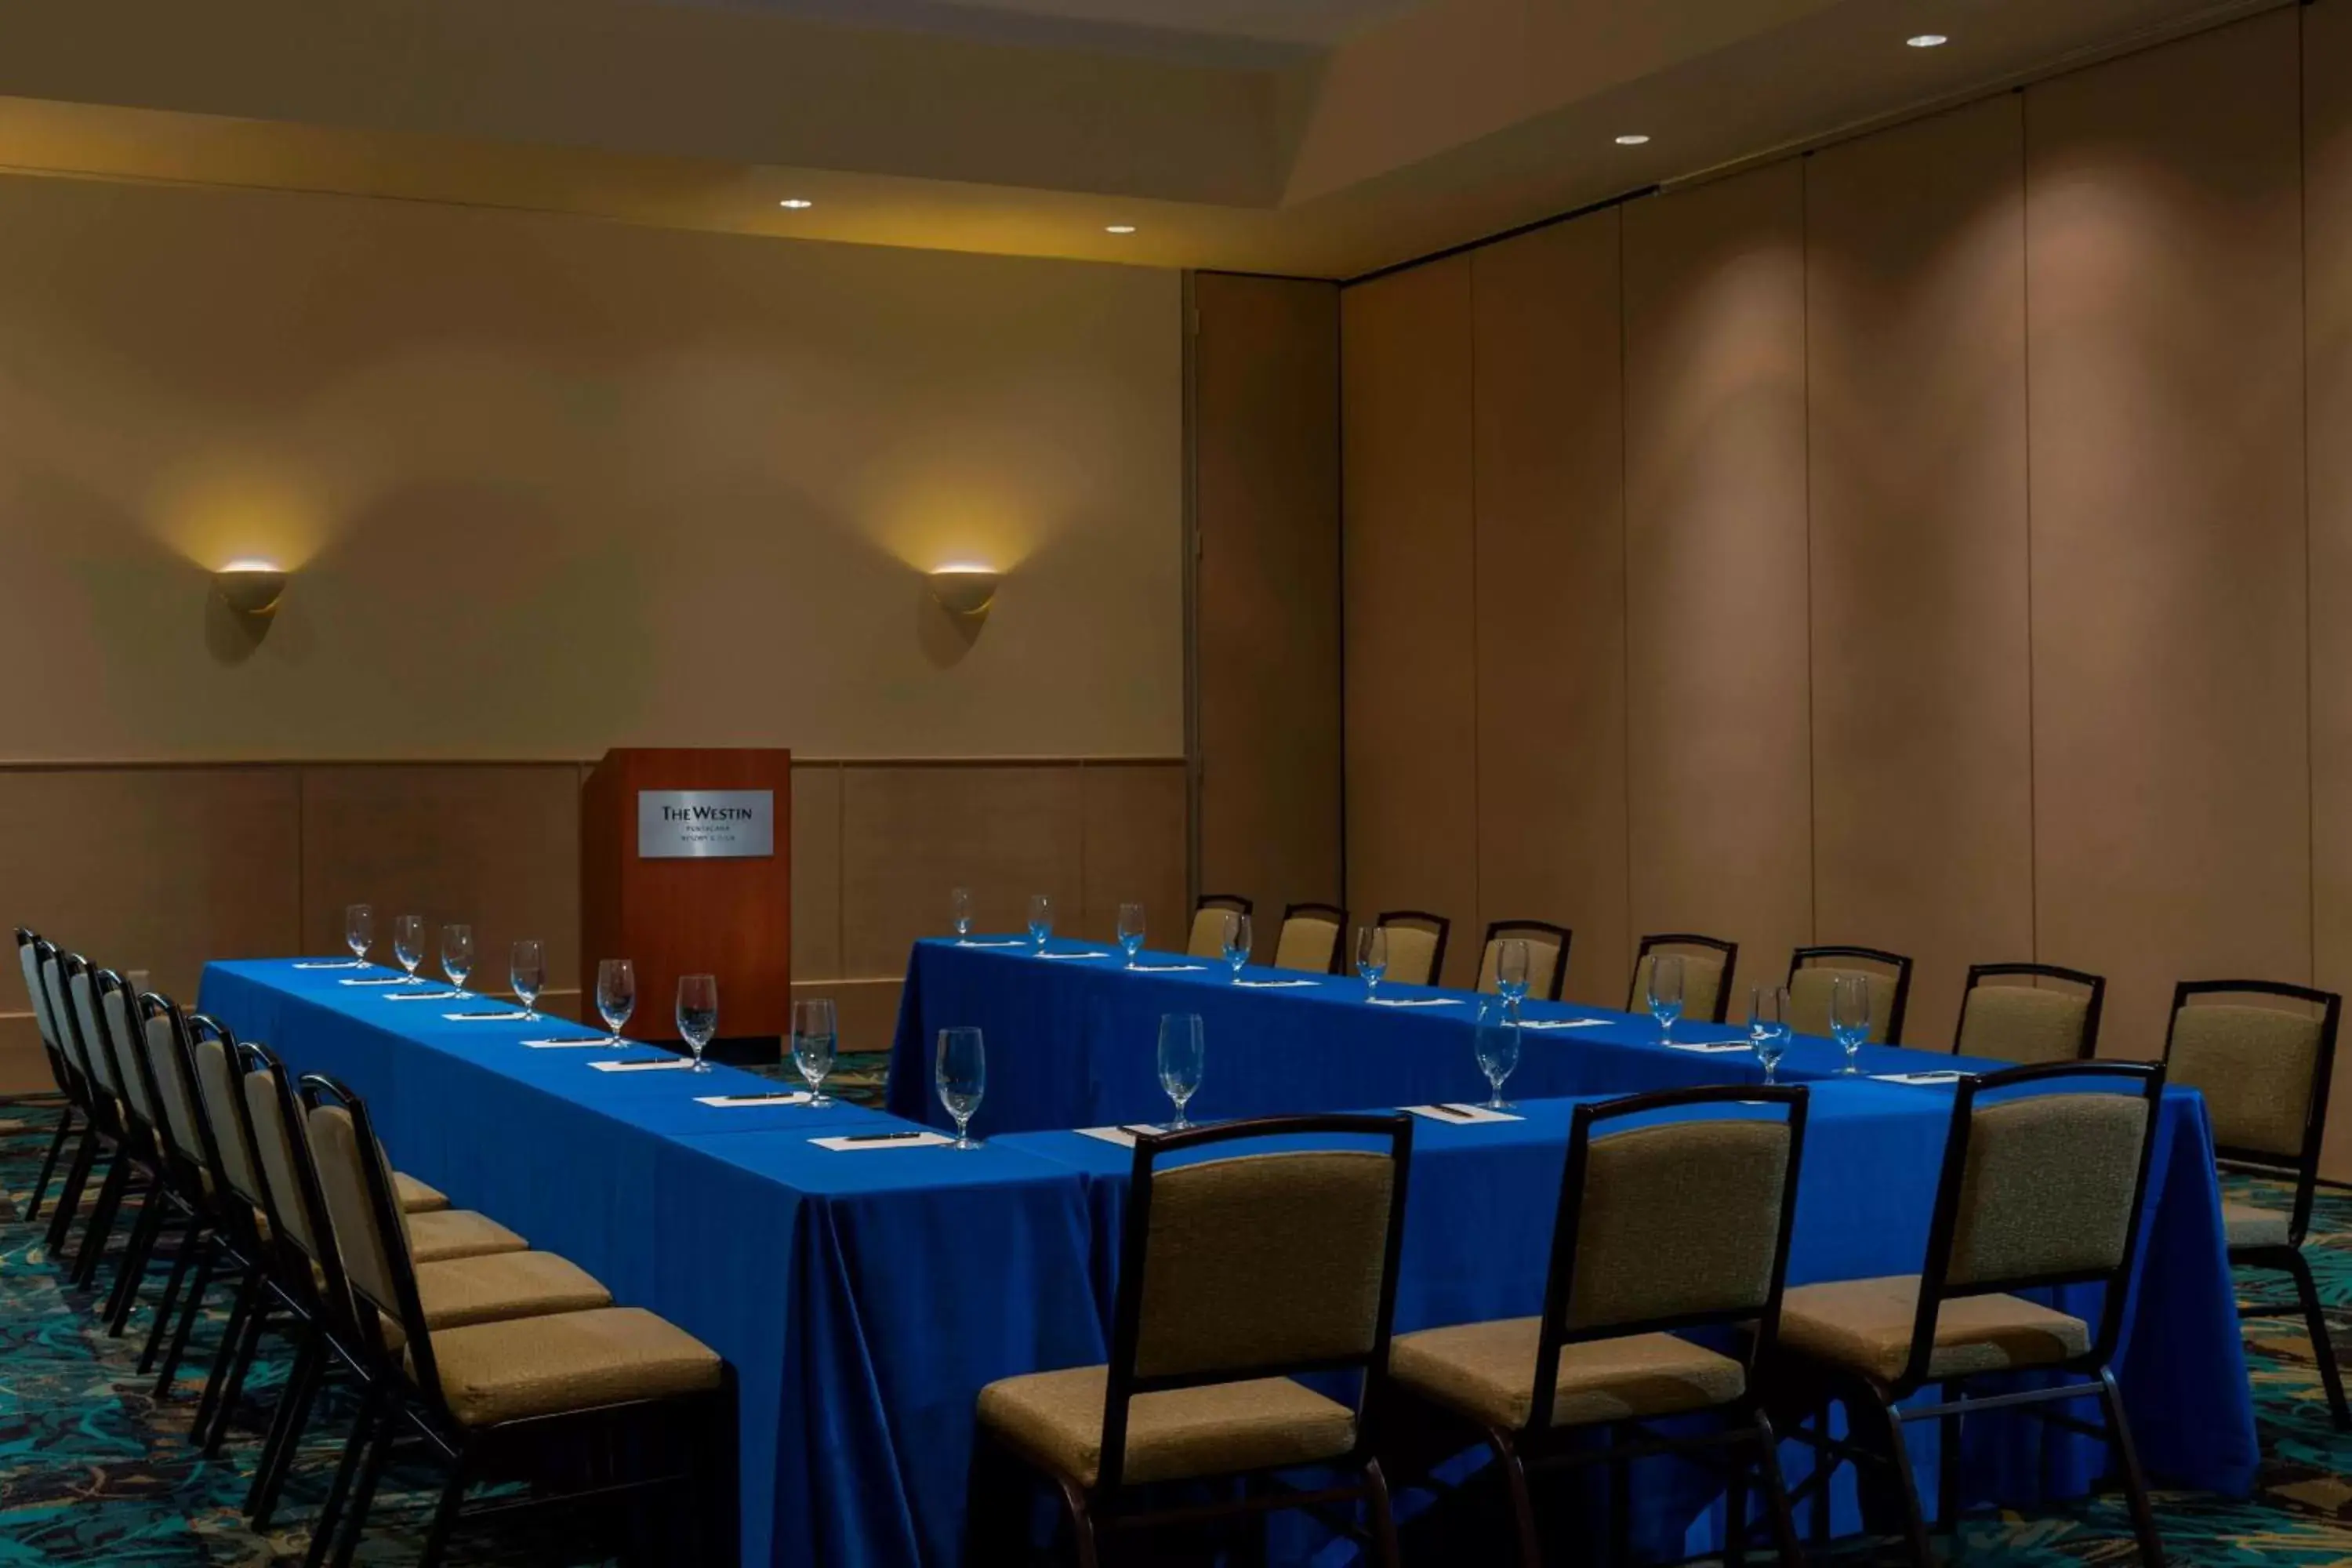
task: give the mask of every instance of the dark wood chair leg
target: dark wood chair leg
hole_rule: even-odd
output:
[[[158,1373],[153,1394],[159,1401],[168,1396],[176,1384],[178,1372],[212,1279],[217,1250],[215,1245],[208,1244],[198,1258],[194,1276]]]
[[[164,1293],[159,1303],[137,1367],[142,1376],[152,1373],[161,1349],[170,1331],[190,1268],[209,1245],[201,1215],[191,1215],[181,1236]]]
[[[1952,1535],[1956,1551],[1959,1527],[1960,1503],[1960,1467],[1962,1435],[1962,1416],[1957,1413],[1942,1416],[1938,1422],[1938,1479],[1937,1528]],[[1956,1394],[1956,1384],[1943,1384],[1940,1396],[1948,1401]]]
[[[1759,1410],[1754,1418],[1759,1447],[1759,1476],[1765,1491],[1776,1551],[1783,1568],[1799,1568],[1804,1556],[1784,1475],[1780,1467],[1779,1437],[1765,1412]]]
[[[396,1413],[387,1408],[383,1413],[346,1507],[344,1523],[331,1560],[334,1568],[349,1568],[366,1527],[367,1520],[399,1422]]]
[[[2299,1250],[2290,1250],[2284,1255],[2312,1342],[2314,1358],[2320,1373],[2335,1426],[2340,1430],[2352,1430],[2352,1410],[2348,1410],[2339,1369],[2325,1314],[2309,1266]]]
[[[53,1137],[33,1188],[24,1218],[27,1224],[37,1221],[47,1186],[75,1125],[73,1108],[68,1104],[62,1110],[57,1131]]]
[[[438,1568],[446,1552],[468,1483],[468,1456],[462,1452],[452,1464],[421,1549],[418,1568]]]
[[[2144,1568],[2164,1568],[2164,1552],[2147,1495],[2146,1481],[2117,1384],[2110,1370],[2102,1367],[2099,1375],[2101,1397],[2112,1443],[2122,1473],[2129,1508]]]
[[[1498,1469],[1504,1479],[1512,1511],[1521,1568],[1541,1568],[1541,1547],[1528,1480],[1523,1462],[1509,1434],[1492,1427],[1487,1432],[1488,1441],[1496,1455]]]
[[[1749,1488],[1748,1467],[1736,1458],[1726,1477],[1723,1551],[1722,1559],[1727,1568],[1745,1568],[1748,1541]]]
[[[78,1215],[89,1178],[101,1152],[102,1139],[94,1127],[88,1130],[76,1153],[52,1214],[45,1242],[46,1249],[52,1260],[59,1256],[68,1234],[72,1219]]]
[[[127,1327],[129,1316],[172,1205],[159,1184],[151,1187],[142,1202],[125,1252],[120,1261],[115,1283],[106,1308],[107,1330],[110,1337],[121,1338]]]
[[[1372,1560],[1382,1568],[1399,1568],[1400,1555],[1391,1496],[1385,1477],[1377,1459],[1367,1460],[1364,1470]]]
[[[77,1288],[89,1289],[102,1257],[133,1167],[128,1154],[118,1151],[100,1188],[98,1199],[73,1260],[69,1279]]]
[[[1055,1479],[1062,1497],[1071,1535],[1073,1558],[1077,1568],[1098,1568],[1098,1552],[1096,1528],[1085,1491],[1069,1479],[1056,1476]]]
[[[1899,1524],[1915,1568],[1934,1568],[1934,1557],[1902,1422],[1894,1411],[1883,1408],[1887,1455],[1895,1472],[1892,1495],[1900,1510]]]
[[[256,1309],[261,1280],[259,1270],[248,1269],[240,1279],[230,1316],[226,1324],[191,1426],[191,1441],[201,1443],[209,1426],[247,1318]]]
[[[302,1436],[324,1372],[328,1353],[323,1330],[313,1323],[304,1335],[283,1392],[244,1510],[256,1530],[267,1530]]]
[[[359,1466],[371,1445],[374,1417],[374,1396],[372,1391],[363,1396],[328,1493],[313,1526],[310,1545],[305,1556],[303,1568],[323,1568],[340,1532],[341,1520]]]
[[[245,1382],[257,1355],[260,1336],[268,1323],[270,1303],[265,1292],[257,1296],[254,1308],[247,1315],[244,1331],[227,1364],[227,1378],[215,1409],[213,1423],[205,1441],[204,1452],[208,1458],[218,1458],[242,1397]]]

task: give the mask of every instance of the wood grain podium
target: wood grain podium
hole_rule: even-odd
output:
[[[627,957],[635,963],[637,1004],[626,1032],[635,1039],[677,1043],[675,1005],[677,980],[683,973],[711,973],[719,981],[720,1041],[764,1043],[754,1054],[774,1059],[773,1041],[789,1032],[791,929],[791,752],[785,750],[626,748],[608,751],[585,781],[582,804],[582,1013],[593,1021],[597,964],[604,958]]]

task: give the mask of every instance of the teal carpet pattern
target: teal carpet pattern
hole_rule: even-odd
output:
[[[109,1339],[95,1316],[101,1302],[66,1287],[43,1245],[43,1227],[20,1217],[55,1120],[47,1107],[0,1105],[0,1568],[100,1563],[117,1568],[293,1568],[309,1544],[309,1524],[331,1477],[349,1409],[326,1398],[270,1534],[254,1534],[240,1511],[285,1359],[282,1344],[268,1340],[234,1437],[219,1460],[206,1460],[186,1439],[202,1377],[226,1318],[226,1290],[198,1332],[180,1386],[160,1402],[135,1366],[162,1270],[124,1339]],[[2157,1504],[2172,1561],[2188,1568],[2309,1568],[2352,1563],[2352,1439],[2333,1431],[2298,1319],[2247,1324],[2264,1464],[2256,1495],[2242,1503],[2189,1493],[2160,1493]],[[1980,1568],[2128,1563],[2137,1561],[2120,1499],[2098,1497],[2062,1512],[1972,1521],[1963,1531],[1959,1561]],[[359,1558],[370,1565],[414,1563],[436,1477],[394,1464]],[[2352,1194],[2322,1193],[2311,1255],[2341,1345],[2352,1352]],[[597,1543],[509,1532],[495,1541],[459,1541],[454,1562],[513,1568],[604,1568]],[[1456,1555],[1430,1542],[1419,1559],[1452,1564]],[[2245,1196],[2284,1205],[2279,1190],[2247,1186]],[[2249,1290],[2270,1283],[2246,1275]]]

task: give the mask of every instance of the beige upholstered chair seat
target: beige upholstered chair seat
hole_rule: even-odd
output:
[[[449,1199],[436,1188],[404,1173],[394,1171],[393,1176],[395,1201],[404,1213],[411,1215],[446,1210],[451,1207]]]
[[[2284,1247],[2291,1244],[2291,1216],[2283,1211],[2266,1209],[2248,1205],[2225,1202],[2221,1207],[2226,1244],[2231,1249],[2259,1247]]]
[[[1918,1277],[1906,1276],[1813,1285],[1789,1289],[1784,1298],[1780,1338],[1789,1350],[1840,1364],[1889,1384],[1900,1378],[1908,1361],[1917,1307]],[[2006,1294],[1990,1294],[1947,1300],[1940,1309],[1927,1373],[1931,1380],[2059,1363],[2088,1352],[2091,1331],[2083,1321]]]
[[[437,1332],[488,1322],[609,1307],[612,1295],[599,1281],[561,1256],[548,1252],[526,1251],[457,1258],[419,1266],[415,1271],[419,1299],[428,1327]]]
[[[1551,1417],[1554,1426],[1567,1426],[1662,1415],[1712,1407],[1738,1399],[1746,1390],[1742,1363],[1669,1333],[1645,1333],[1562,1345]],[[1489,1425],[1517,1430],[1529,1420],[1541,1321],[1533,1317],[1433,1330],[1398,1338],[1391,1348],[1391,1373],[1400,1383]]]
[[[433,1332],[430,1341],[444,1397],[456,1419],[467,1427],[713,1390],[720,1385],[723,1363],[707,1346],[656,1315],[637,1308],[605,1308],[502,1321]]]
[[[1138,1484],[1314,1463],[1344,1456],[1355,1447],[1355,1418],[1351,1410],[1286,1378],[1271,1378],[1138,1394],[1130,1400],[1124,1480]],[[978,1413],[982,1424],[1039,1462],[1091,1488],[1099,1477],[1108,1367],[1095,1366],[1013,1377],[990,1385],[979,1395]]]
[[[405,1216],[412,1258],[416,1265],[497,1254],[523,1252],[530,1248],[526,1239],[476,1211],[446,1209]]]
[[[2021,1064],[2042,1064],[2075,1060],[2079,1055],[2088,1015],[2088,999],[2085,995],[2029,986],[1980,984],[1967,993],[1957,1053]]]

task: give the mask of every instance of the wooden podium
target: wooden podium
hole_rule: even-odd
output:
[[[589,773],[582,801],[582,1016],[594,1021],[597,967],[603,958],[627,957],[635,963],[638,1000],[626,1031],[635,1039],[678,1042],[674,1005],[680,974],[708,972],[719,978],[720,1041],[769,1042],[758,1054],[773,1060],[773,1041],[789,1031],[791,929],[791,752],[783,750],[626,749],[610,750]]]

